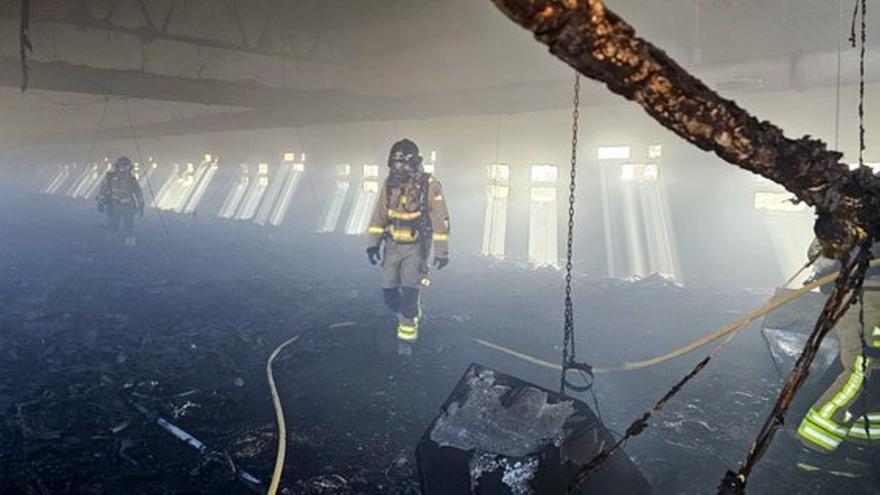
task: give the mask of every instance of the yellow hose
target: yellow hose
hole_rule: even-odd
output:
[[[271,481],[267,494],[270,495],[275,495],[278,489],[282,475],[286,453],[286,425],[281,400],[276,385],[272,369],[273,362],[279,353],[288,345],[298,340],[301,337],[298,335],[291,338],[277,346],[270,355],[266,365],[266,372],[275,411],[278,428],[278,444],[275,464]],[[358,322],[352,321],[345,321],[332,324],[327,329],[334,330],[356,326]]]
[[[274,360],[283,348],[299,339],[299,334],[284,342],[274,349],[269,358],[266,365],[266,371],[269,385],[275,410],[278,429],[278,445],[276,459],[273,474],[267,495],[275,495],[278,489],[283,470],[286,451],[286,428],[282,405],[276,386],[272,369],[272,364]]]
[[[598,367],[593,369],[593,373],[609,373],[635,370],[650,367],[689,353],[744,327],[759,318],[812,290],[835,280],[840,272],[835,272],[808,284],[794,291],[772,299],[757,309],[745,315],[734,322],[692,342],[661,355],[648,359],[631,363],[627,362],[609,367]],[[476,343],[496,350],[533,364],[556,370],[561,370],[561,366],[512,349],[477,338],[472,338]],[[875,260],[870,263],[872,267],[880,266],[880,260]]]
[[[794,300],[813,289],[834,281],[839,272],[835,272],[802,287],[794,291],[772,299],[760,307],[730,324],[688,344],[656,357],[632,363],[625,362],[617,366],[593,368],[593,373],[608,373],[641,369],[659,364],[691,352],[746,326],[758,318]],[[275,465],[267,495],[276,495],[282,474],[286,452],[286,428],[282,405],[277,389],[272,369],[272,363],[279,353],[288,345],[300,339],[298,335],[284,342],[274,349],[267,362],[266,371],[278,425],[278,446]],[[521,352],[478,338],[472,338],[474,342],[533,364],[561,372],[561,366]],[[355,326],[357,322],[343,322],[329,326],[332,329]],[[871,261],[871,267],[880,266],[880,260]]]

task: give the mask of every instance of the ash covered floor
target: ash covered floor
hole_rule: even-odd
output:
[[[265,482],[270,476],[275,454],[274,415],[264,373],[265,359],[275,346],[296,333],[304,336],[278,357],[275,370],[288,421],[289,447],[283,485],[287,493],[416,493],[414,446],[468,365],[475,361],[551,389],[558,387],[558,374],[473,343],[475,336],[555,362],[560,358],[562,281],[559,273],[458,257],[425,294],[427,320],[414,359],[403,363],[396,355],[392,316],[382,308],[378,273],[367,264],[359,238],[295,235],[207,218],[165,215],[170,243],[152,210],[141,224],[138,247],[130,251],[107,242],[92,204],[5,190],[0,195],[0,441],[0,493],[249,493],[221,463],[203,464],[197,454],[131,407],[135,402],[172,421]],[[713,493],[725,470],[737,466],[770,406],[781,382],[754,324],[679,395],[626,450],[650,480],[656,493]],[[663,284],[627,283],[579,276],[576,281],[579,356],[599,366],[654,356],[723,325],[762,303],[771,292],[728,288],[681,288]],[[648,370],[597,377],[596,390],[606,426],[620,432],[703,355],[695,354]],[[751,481],[749,493],[877,493],[870,481],[806,474],[794,468],[796,446],[782,433]]]

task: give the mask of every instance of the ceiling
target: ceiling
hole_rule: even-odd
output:
[[[10,69],[17,61],[18,0],[0,0],[0,66],[8,76],[0,76],[0,106],[3,110],[0,145],[34,144],[59,135],[82,136],[82,121],[94,122],[103,111],[103,93],[130,98],[140,123],[179,122],[177,129],[207,115],[247,113],[230,119],[228,126],[260,124],[263,115],[267,126],[302,125],[324,108],[331,108],[334,118],[356,120],[376,113],[394,119],[410,113],[428,117],[439,112],[513,112],[540,109],[557,100],[565,104],[570,70],[499,12],[489,0],[77,0],[64,1],[32,0],[34,88],[22,98],[16,89],[18,72]],[[668,51],[679,63],[721,85],[743,77],[743,65],[763,60],[760,70],[790,72],[799,58],[818,53],[835,54],[841,44],[847,53],[852,2],[817,0],[607,0],[607,5],[635,26],[640,35]],[[275,107],[298,108],[299,120],[285,120]],[[880,27],[880,18],[872,15],[869,33]],[[111,116],[107,128],[126,124]],[[745,75],[763,80],[767,75]]]

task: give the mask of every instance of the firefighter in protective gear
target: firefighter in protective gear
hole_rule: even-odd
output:
[[[863,386],[866,378],[876,378],[876,371],[880,365],[880,273],[877,268],[870,268],[864,281],[864,339],[866,346],[863,354],[862,343],[862,326],[859,320],[859,309],[857,305],[850,308],[835,326],[840,342],[839,358],[844,369],[829,387],[810,408],[797,429],[797,435],[803,445],[813,450],[825,453],[834,452],[844,441],[851,441],[857,444],[866,443],[869,439],[880,440],[880,411],[875,404],[869,404],[867,412],[863,407]],[[824,266],[825,273],[818,273],[817,277],[838,270],[837,264],[828,260],[820,260],[820,266]],[[875,257],[880,253],[880,244],[875,244],[872,251]],[[815,241],[810,253],[815,253],[818,246]],[[866,426],[865,417],[869,420]]]
[[[136,212],[143,217],[144,201],[141,188],[133,172],[133,165],[130,159],[124,156],[116,160],[111,171],[107,172],[102,182],[97,198],[98,211],[107,214],[109,230],[114,234],[118,231],[120,222],[122,223],[126,246],[135,246],[134,227],[134,216]]]
[[[449,263],[449,215],[441,183],[430,174],[424,172],[418,146],[410,140],[404,139],[392,145],[388,161],[389,173],[381,191],[369,225],[367,255],[370,262],[374,265],[381,261],[383,272],[383,296],[388,307],[398,315],[397,334],[400,354],[410,355],[413,343],[417,340],[421,317],[420,288],[428,283],[428,260],[433,246],[433,264],[439,271]]]

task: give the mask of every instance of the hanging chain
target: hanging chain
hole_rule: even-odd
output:
[[[590,369],[587,365],[576,363],[576,350],[574,330],[574,311],[572,297],[572,282],[574,231],[577,165],[577,153],[579,122],[580,85],[580,74],[576,72],[573,88],[573,102],[569,195],[567,246],[565,271],[564,332],[562,358],[562,368],[560,384],[560,392],[565,393],[567,386],[572,387],[571,383],[567,383],[566,376],[568,369],[579,369],[589,374]]]
[[[21,0],[20,24],[19,37],[19,46],[21,70],[21,80],[20,87],[22,94],[28,89],[30,70],[27,57],[28,53],[33,53],[33,49],[31,37],[30,22],[30,17],[31,11],[30,0]]]
[[[858,47],[860,43],[859,84],[859,105],[858,109],[859,121],[859,165],[864,167],[864,152],[866,148],[865,141],[864,111],[865,95],[865,68],[866,46],[866,18],[867,0],[856,0],[852,21],[850,37],[849,40],[853,48]],[[860,17],[860,41],[857,37],[857,21]]]
[[[866,24],[867,4],[866,0],[856,0],[856,13],[860,13],[860,25],[859,104],[859,166],[864,168],[864,151],[866,150],[864,121],[866,41],[867,35]],[[861,390],[861,400],[863,408],[863,423],[869,446],[872,442],[867,404],[869,383],[867,350],[868,346],[865,336],[864,303],[864,289],[862,285],[858,294],[859,313],[858,315],[861,352],[861,371],[863,375]],[[870,243],[862,245],[862,264],[861,268],[863,276],[871,259],[871,244],[875,239],[871,239]],[[856,18],[854,14],[853,23],[853,30],[851,34],[851,41],[855,48],[856,38],[855,28]]]

